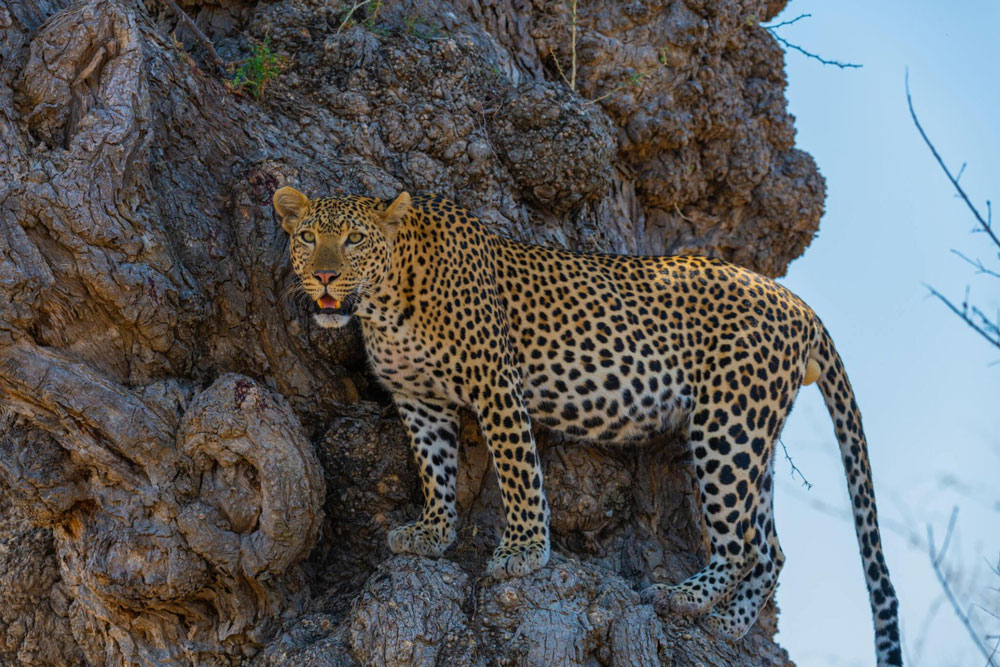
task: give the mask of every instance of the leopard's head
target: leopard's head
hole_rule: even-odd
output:
[[[359,302],[379,286],[389,271],[392,245],[402,219],[410,208],[410,196],[405,191],[390,203],[377,199],[350,195],[312,199],[291,187],[283,187],[274,193],[273,202],[283,228],[289,235],[291,262],[303,289],[319,309],[315,317],[320,326],[333,328],[346,325]]]

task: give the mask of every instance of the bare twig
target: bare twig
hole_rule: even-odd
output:
[[[1000,620],[1000,614],[997,613],[985,608],[981,605],[977,604],[974,606],[979,609],[983,612],[995,619]],[[995,636],[988,636],[987,639],[991,639]],[[990,589],[996,591],[999,589],[993,588]]]
[[[225,64],[219,56],[212,43],[208,38],[197,26],[187,13],[182,10],[174,0],[163,0],[168,7],[177,15],[180,21],[196,39],[206,51],[211,62],[216,68],[221,76],[225,74]]]
[[[679,207],[679,205],[676,201],[674,204],[674,209],[678,216],[682,219],[688,222],[694,223],[697,222],[688,217],[683,213]],[[787,457],[787,451],[786,454]]]
[[[987,665],[993,664],[994,658],[997,654],[998,649],[1000,649],[1000,637],[992,637],[991,635],[990,639],[997,639],[997,641],[994,645],[993,649],[990,655],[989,654]]]
[[[577,67],[577,56],[576,52],[577,38],[577,0],[571,0],[571,19],[570,23],[571,31],[571,52],[570,77],[566,76],[558,57],[554,50],[550,49],[550,54],[556,66],[558,72],[560,76],[570,89],[571,91],[576,92]]]
[[[842,69],[855,68],[860,68],[864,65],[854,63],[850,63],[826,59],[814,53],[810,52],[799,46],[789,42],[771,30],[771,32],[775,39],[788,48],[795,50],[810,58],[818,61],[823,64],[835,66]]]
[[[791,458],[783,442],[779,437],[778,441],[781,445],[786,459],[791,467],[792,474],[793,478],[796,472],[802,480],[802,485],[808,489],[812,489],[812,484],[808,481],[794,463]]]
[[[958,256],[971,265],[976,269],[976,274],[983,274],[990,275],[994,277],[1000,278],[1000,273],[986,267],[980,259],[973,260],[957,250],[952,249],[952,253]]]
[[[911,117],[921,137],[955,189],[959,197],[963,200],[978,224],[976,231],[985,232],[996,247],[1000,250],[1000,239],[995,232],[992,225],[992,209],[990,201],[986,202],[987,212],[985,217],[971,201],[958,181],[965,170],[965,162],[956,176],[952,174],[920,123],[914,108],[910,91],[907,71],[905,77],[905,92]],[[969,304],[967,286],[965,299],[960,307],[932,287],[927,286],[931,294],[940,300],[969,326],[994,346],[1000,349],[1000,313],[994,322],[980,309]],[[973,260],[953,249],[954,253],[976,268],[978,273],[1000,278],[1000,273],[988,268],[979,260]]]
[[[945,538],[940,550],[935,554],[935,549],[933,535],[933,528],[929,523],[927,527],[928,535],[928,547],[932,562],[932,566],[938,568],[942,563],[946,555],[954,530],[954,526],[957,520],[958,507],[954,506],[951,514],[948,525]]]
[[[968,614],[963,610],[952,589],[949,581],[942,567],[953,533],[958,513],[957,505],[953,510],[950,518],[944,541],[940,550],[936,550],[932,526],[928,523],[927,528],[928,551],[932,567],[944,592],[958,619],[966,629],[975,646],[987,660],[987,665],[994,667],[997,663],[993,661],[996,650],[990,652],[972,626]]]
[[[344,28],[351,19],[355,11],[368,4],[372,1],[370,0],[362,0],[355,3],[347,12],[344,18],[335,33],[338,37]]]
[[[949,170],[933,144],[928,137],[921,125],[914,110],[909,87],[907,70],[905,76],[905,86],[907,101],[911,117],[923,140],[930,150],[938,163],[983,230],[987,233],[995,245],[1000,249],[1000,240],[992,230],[990,203],[987,201],[988,217],[984,218],[977,208],[973,205],[957,179]]]
[[[1000,347],[1000,321],[994,323],[989,320],[982,311],[975,307],[971,307],[971,314],[979,318],[979,323],[971,317],[967,299],[963,304],[962,308],[957,307],[954,303],[934,288],[925,284],[930,293],[942,301],[947,307],[970,327],[977,332],[994,346]]]
[[[567,85],[572,87],[569,80],[566,76],[562,68],[559,60],[557,55],[554,50],[550,50],[550,54],[556,66],[558,72],[560,76]]]
[[[770,30],[794,24],[799,21],[806,18],[809,18],[813,15],[806,13],[805,14],[801,14],[793,19],[775,24],[765,25],[759,26],[765,29]]]
[[[603,94],[593,99],[587,101],[593,104],[596,104],[601,101],[609,97],[626,86],[626,82],[621,82],[613,88],[607,91]]]
[[[480,129],[481,129],[486,140],[487,145],[495,158],[499,159],[499,156],[494,148],[487,121],[487,115],[492,115],[499,111],[500,107],[494,107],[487,109],[484,108],[481,101],[475,109],[475,110],[479,112],[481,121]]]
[[[649,72],[641,72],[637,73],[633,73],[628,80],[621,82],[614,87],[596,98],[585,100],[590,103],[595,104],[607,98],[618,91],[629,86],[636,86],[644,79],[649,76]]]
[[[577,0],[572,0],[571,7],[572,16],[571,23],[571,68],[570,87],[574,92],[576,89],[577,58],[576,54],[577,32]]]
[[[550,48],[549,55],[554,63],[560,77],[573,92],[577,92],[577,70],[578,12],[578,0],[569,0],[571,16],[570,20],[571,36],[570,48],[571,50],[570,71],[568,78],[555,50]],[[649,72],[644,71],[630,74],[627,80],[622,81],[598,97],[584,100],[590,103],[597,104],[622,89],[629,86],[637,86],[645,77],[650,76]]]
[[[823,64],[835,66],[843,69],[850,68],[862,68],[861,64],[848,63],[835,60],[826,59],[814,53],[808,51],[798,45],[789,42],[777,33],[777,29],[794,24],[803,19],[811,17],[811,14],[801,14],[793,19],[775,24],[767,25],[760,25],[760,27],[770,32],[774,38],[786,47],[797,51],[810,58],[818,61]]]

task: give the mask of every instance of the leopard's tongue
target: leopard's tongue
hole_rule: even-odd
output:
[[[322,309],[339,309],[340,305],[340,301],[328,295],[324,295],[317,300],[318,305]]]

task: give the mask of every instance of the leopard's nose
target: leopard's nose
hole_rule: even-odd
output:
[[[338,278],[341,272],[335,271],[317,271],[312,275],[323,284],[328,284],[332,280]]]

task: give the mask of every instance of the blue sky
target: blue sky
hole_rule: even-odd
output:
[[[903,74],[909,68],[910,87],[921,123],[955,172],[966,162],[961,184],[984,212],[987,198],[1000,196],[1000,2],[809,2],[794,0],[773,23],[807,13],[813,16],[781,29],[782,37],[824,57],[864,64],[860,70],[824,66],[795,52],[786,53],[789,109],[797,117],[797,145],[814,156],[828,183],[826,209],[817,238],[781,281],[811,304],[831,331],[854,384],[869,441],[888,564],[901,602],[902,626],[910,665],[983,665],[941,594],[924,546],[907,537],[910,532],[925,540],[928,521],[941,539],[953,506],[961,507],[948,563],[957,570],[960,596],[966,601],[1000,611],[1000,596],[987,590],[1000,584],[986,566],[1000,557],[1000,372],[999,353],[927,295],[926,282],[961,301],[967,283],[972,287],[972,301],[995,313],[1000,306],[1000,280],[976,275],[951,249],[998,264],[983,235],[970,233],[974,222],[922,142],[908,115]],[[871,620],[853,528],[847,518],[848,498],[832,429],[818,392],[811,386],[801,394],[782,437],[795,463],[813,486],[805,490],[779,451],[777,461],[776,524],[788,560],[776,596],[781,609],[779,640],[800,665],[873,665]]]

